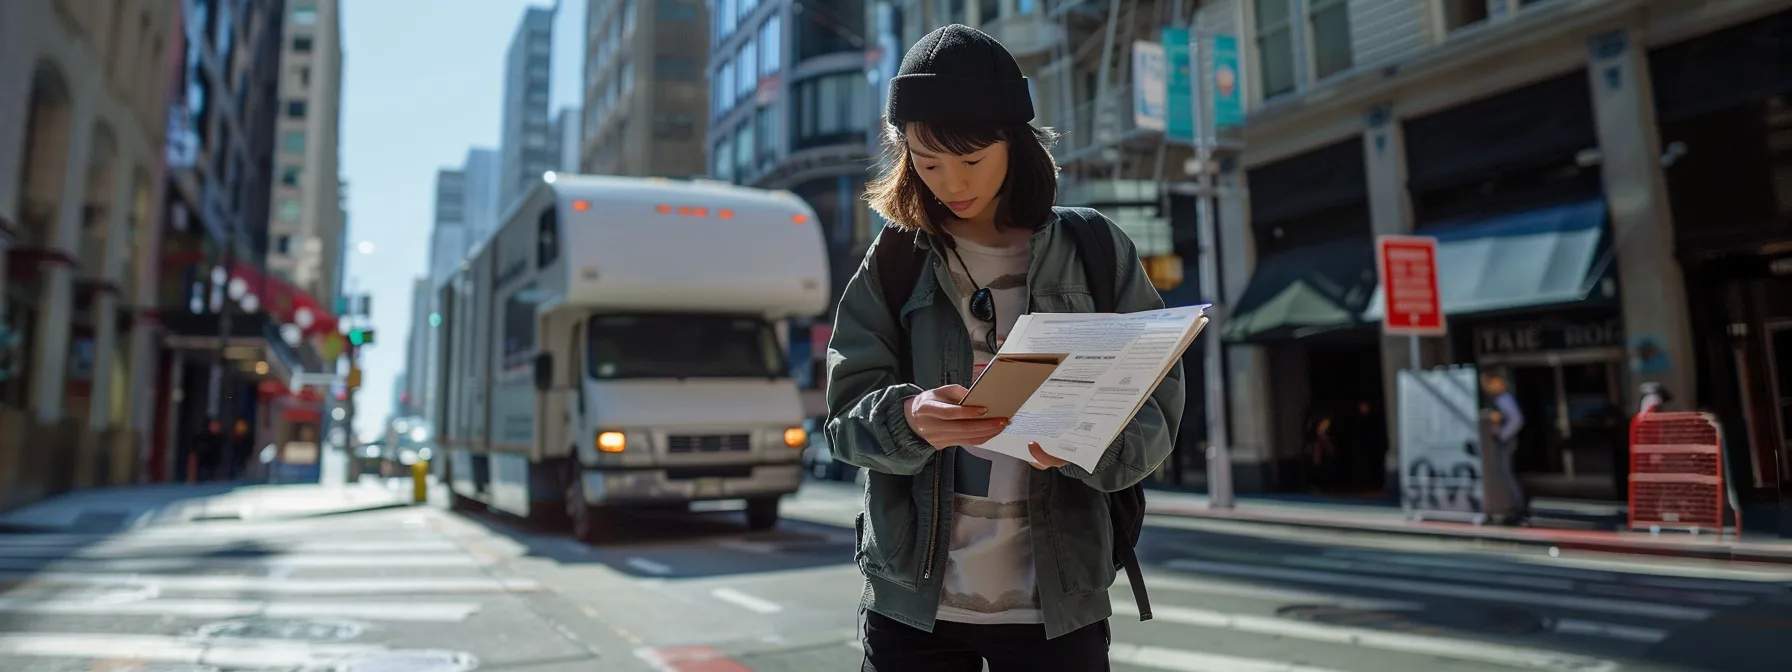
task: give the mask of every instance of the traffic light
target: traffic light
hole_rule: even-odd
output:
[[[349,342],[355,346],[360,346],[371,345],[374,341],[374,333],[372,329],[360,328],[352,328],[348,334]]]
[[[347,379],[346,389],[350,391],[356,390],[361,386],[362,378],[362,372],[358,365],[350,368]]]

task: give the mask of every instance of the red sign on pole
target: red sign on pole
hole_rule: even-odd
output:
[[[1383,290],[1383,333],[1391,335],[1431,336],[1442,335],[1447,331],[1441,306],[1436,265],[1437,241],[1431,237],[1384,235],[1377,238],[1377,267]]]

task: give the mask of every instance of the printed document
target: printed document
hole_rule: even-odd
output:
[[[1020,316],[996,358],[1039,360],[1037,356],[1050,356],[1060,362],[1011,417],[1011,425],[980,448],[1032,461],[1027,443],[1036,441],[1046,453],[1092,471],[1105,451],[1118,437],[1207,322],[1206,304],[1127,314],[1051,313]],[[986,377],[998,369],[994,363],[985,373]],[[977,396],[977,383],[966,401]]]

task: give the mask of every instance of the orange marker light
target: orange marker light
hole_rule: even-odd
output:
[[[672,210],[670,205],[662,204],[657,206],[656,210],[661,214],[671,214]]]
[[[590,202],[586,200],[575,200],[572,204],[573,210],[581,212],[588,211],[590,208]]]
[[[792,216],[793,223],[798,224],[805,224],[808,220],[808,216],[805,214],[799,213]]]
[[[718,216],[723,219],[732,219],[734,212],[730,209],[722,209],[718,211]]]
[[[692,215],[699,217],[708,217],[708,209],[701,207],[696,207],[692,209]]]

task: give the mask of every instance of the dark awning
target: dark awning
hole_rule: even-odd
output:
[[[1580,302],[1585,300],[1611,264],[1610,243],[1604,240],[1605,201],[1600,199],[1511,214],[1425,227],[1416,233],[1438,238],[1437,265],[1441,305],[1446,316]],[[1377,287],[1364,315],[1365,320],[1378,321],[1382,318],[1382,290]]]
[[[1362,322],[1361,315],[1377,283],[1373,242],[1366,238],[1352,238],[1297,247],[1259,260],[1249,284],[1225,323],[1223,334],[1227,341],[1261,341],[1298,338],[1356,326]]]

